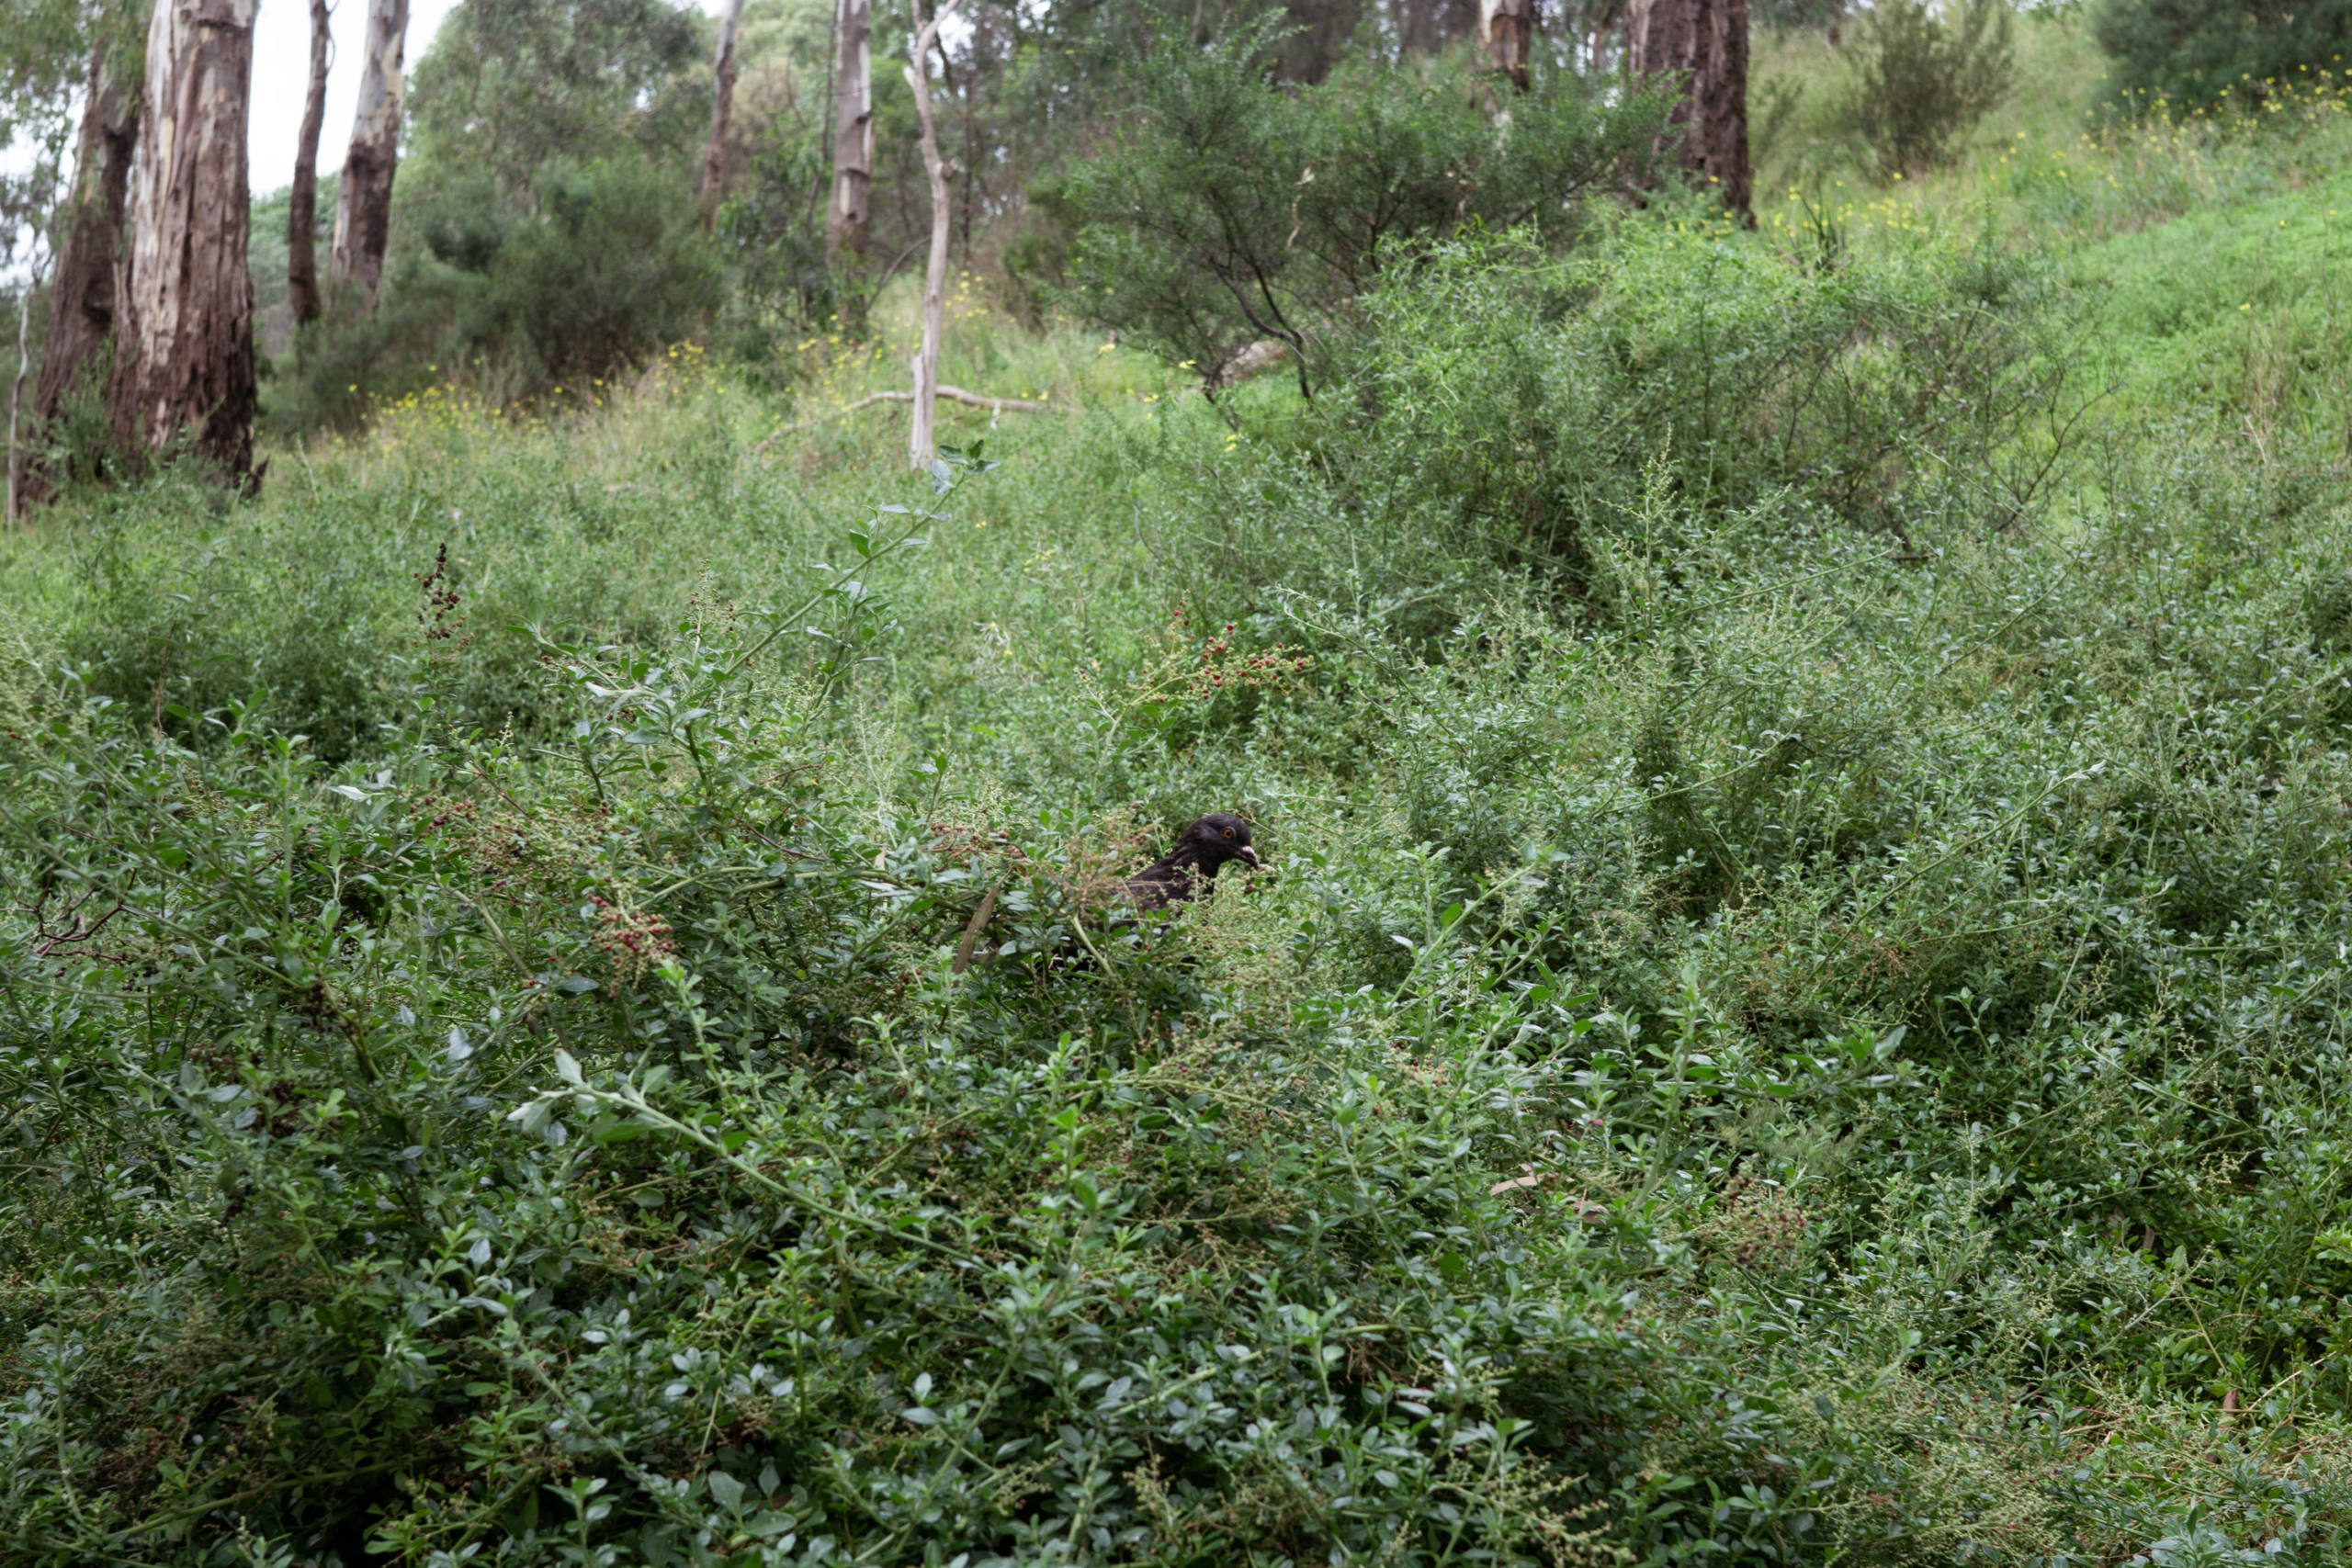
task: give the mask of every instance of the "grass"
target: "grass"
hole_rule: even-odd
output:
[[[2013,18],[2017,72],[2015,90],[1965,136],[1950,168],[1928,175],[1926,183],[1938,197],[1965,204],[1967,191],[2019,144],[2037,152],[2074,145],[2107,93],[2105,60],[2093,41],[2083,7],[2025,10]],[[1844,181],[1850,191],[1874,183],[1864,173],[1869,161],[1837,144],[1833,103],[1846,78],[1845,54],[1817,31],[1804,29],[1784,33],[1760,31],[1754,41],[1751,67],[1759,109],[1793,92],[1794,105],[1781,126],[1758,151],[1756,186],[1759,208],[1770,210],[1814,176]]]
[[[945,410],[951,488],[906,471],[898,414],[843,406],[899,375],[905,318],[873,350],[817,339],[788,411],[684,351],[629,382],[502,414],[449,389],[379,410],[367,438],[277,450],[261,499],[239,504],[171,479],[78,499],[0,554],[6,673],[0,1284],[0,1520],[22,1562],[2334,1562],[2352,1535],[2352,1188],[2346,1188],[2352,558],[2345,545],[2335,121],[2069,130],[2054,86],[1952,171],[1838,212],[1847,259],[1827,275],[1785,209],[1751,239],[1670,210],[1638,220],[1525,331],[1554,384],[1655,369],[1644,396],[1690,399],[1679,267],[1761,343],[1782,315],[1890,288],[1906,306],[1840,373],[1897,364],[1945,278],[2049,313],[2095,400],[2051,503],[1997,525],[1936,486],[1886,486],[1905,541],[1828,503],[1835,473],[1706,488],[1693,453],[1600,446],[1622,495],[1549,555],[1456,503],[1460,474],[1542,468],[1539,434],[1501,422],[1453,299],[1399,302],[1379,423],[1303,410],[1273,381],[1216,411],[1139,355],[960,306],[946,379],[1057,405],[1035,419]],[[1160,929],[1104,922],[1105,887],[1206,809],[1248,813],[1270,866]],[[2090,99],[2070,33],[2023,25],[2026,66]],[[998,910],[968,973],[953,961],[986,896]]]

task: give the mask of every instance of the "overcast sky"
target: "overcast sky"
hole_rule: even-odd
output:
[[[260,0],[256,23],[249,138],[250,184],[256,198],[290,184],[307,82],[310,18],[304,0]],[[367,0],[334,0],[330,26],[334,43],[318,162],[321,175],[341,169],[356,107],[361,57],[360,36]],[[457,0],[411,0],[405,59],[411,67],[421,59]],[[700,0],[705,9],[715,15],[722,0]]]

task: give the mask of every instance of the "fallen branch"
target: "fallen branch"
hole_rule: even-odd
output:
[[[838,419],[865,407],[880,403],[912,403],[915,395],[911,391],[886,390],[868,394],[817,418],[786,423],[754,446],[754,456],[763,455],[770,446],[786,435]],[[1052,405],[1047,401],[983,396],[942,383],[935,388],[935,396],[997,413],[1042,413],[1051,412]]]

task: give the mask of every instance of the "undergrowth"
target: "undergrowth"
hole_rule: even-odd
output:
[[[1093,339],[975,328],[951,377],[1062,404],[1024,423],[951,411],[952,461],[912,477],[841,344],[789,415],[686,354],[571,412],[419,395],[359,440],[284,449],[260,502],[232,503],[171,478],[82,498],[0,562],[0,1539],[21,1562],[2337,1562],[2352,1536],[2347,945],[2352,945],[2352,603],[2325,184],[2020,247],[2003,209],[1747,236],[1664,200],[1560,262],[1490,236],[1402,259],[1315,406],[1262,382],[1201,404],[1182,376]],[[1265,864],[1166,922],[1108,923],[1114,880],[1209,809],[1247,814]]]

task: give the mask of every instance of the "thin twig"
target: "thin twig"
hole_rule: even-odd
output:
[[[887,390],[868,394],[817,418],[788,423],[778,428],[753,448],[753,456],[763,456],[769,447],[783,436],[836,420],[868,406],[883,403],[912,403],[915,395],[910,391]],[[935,388],[936,396],[996,413],[1043,413],[1052,412],[1053,405],[1046,401],[984,396],[943,383]]]
[[[952,973],[961,976],[968,969],[976,945],[994,913],[1002,882],[1001,878],[988,889],[964,932],[952,964]]]

